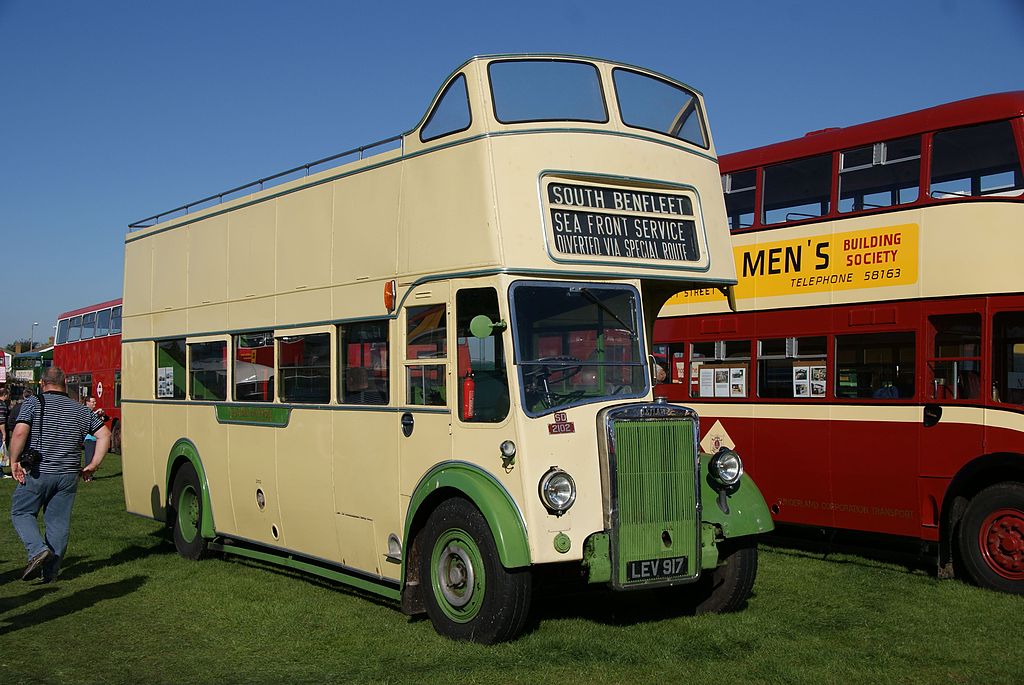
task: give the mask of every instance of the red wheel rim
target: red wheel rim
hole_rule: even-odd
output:
[[[990,513],[982,523],[979,532],[979,547],[984,560],[992,570],[1003,578],[1015,581],[1024,580],[1024,512],[1018,509],[1004,508]]]

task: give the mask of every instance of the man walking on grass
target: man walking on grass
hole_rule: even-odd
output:
[[[59,367],[49,367],[43,374],[41,380],[42,394],[26,399],[17,417],[10,445],[12,474],[18,482],[11,501],[11,520],[27,551],[28,563],[22,576],[22,580],[30,580],[40,571],[44,582],[55,581],[68,544],[72,507],[77,490],[79,477],[88,482],[99,467],[110,445],[110,431],[99,418],[84,406],[69,398],[65,391],[65,375]],[[81,469],[81,448],[86,434],[96,435],[96,448],[91,462]],[[27,448],[37,451],[41,456],[38,464],[26,470],[20,462]],[[39,530],[37,516],[44,508],[45,540]]]

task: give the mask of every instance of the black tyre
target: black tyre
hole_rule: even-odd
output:
[[[1014,594],[1024,594],[1024,483],[1002,483],[985,488],[971,499],[957,530],[957,547],[963,568],[972,581],[982,587]]]
[[[167,520],[172,529],[175,547],[180,555],[188,559],[197,560],[203,557],[207,550],[207,540],[202,537],[200,528],[203,512],[202,492],[197,474],[192,464],[186,463],[179,468],[173,480]]]
[[[742,537],[720,543],[719,550],[719,566],[711,571],[705,571],[701,579],[696,586],[687,589],[690,595],[694,612],[698,614],[707,613],[727,613],[741,609],[751,595],[756,577],[758,556],[756,541],[750,537]]]
[[[120,422],[115,420],[111,428],[111,442],[110,451],[121,455],[121,429]]]
[[[501,565],[491,532],[482,514],[474,505],[463,499],[451,499],[442,503],[430,516],[423,530],[420,576],[424,585],[423,593],[427,612],[436,631],[447,638],[490,644],[514,639],[522,630],[528,617],[532,591],[532,576],[529,569],[507,570]]]

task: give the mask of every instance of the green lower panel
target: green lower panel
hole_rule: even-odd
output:
[[[699,544],[694,466],[695,460],[694,427],[688,420],[621,420],[614,423],[615,449],[615,475],[618,515],[616,528],[613,532],[616,552],[615,579],[618,585],[629,586],[662,583],[695,576],[699,571]],[[670,562],[637,565],[633,562],[650,562],[659,560],[674,560]],[[630,578],[630,567],[641,577]]]

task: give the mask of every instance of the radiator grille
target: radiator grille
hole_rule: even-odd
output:
[[[627,567],[629,562],[686,558],[686,572],[683,577],[692,578],[699,571],[698,534],[699,527],[694,467],[695,458],[694,423],[685,419],[661,420],[615,420],[612,427],[615,444],[614,453],[614,475],[617,513],[613,533],[617,555],[616,569],[620,585],[637,585],[668,581],[660,578],[628,580]]]

